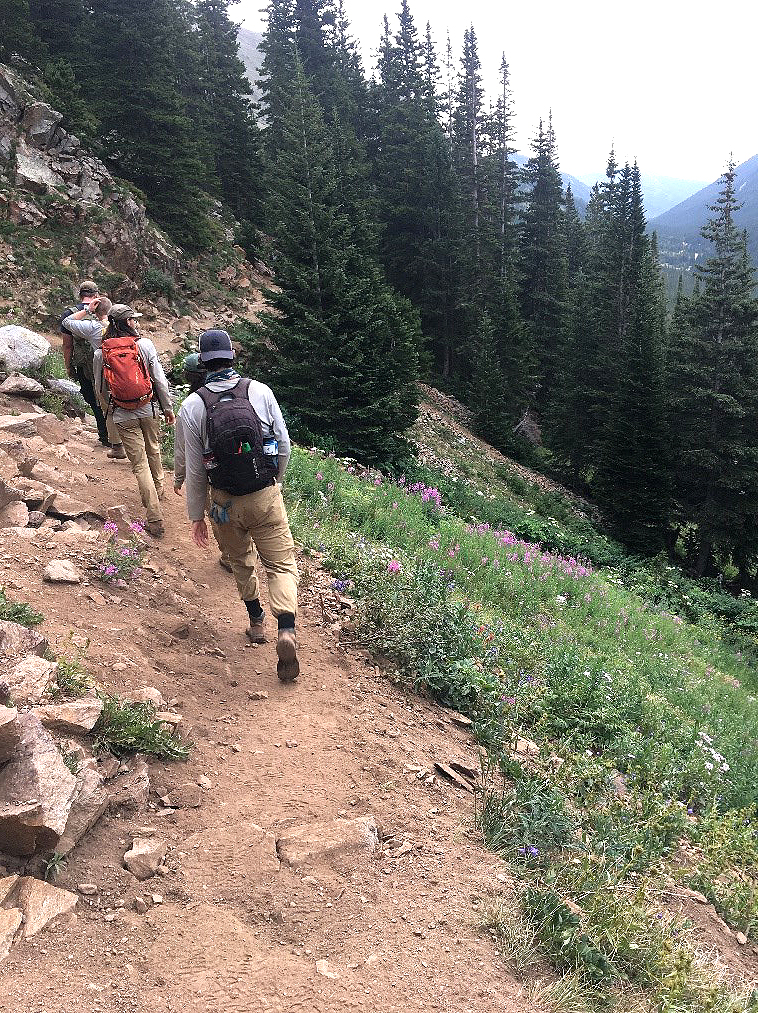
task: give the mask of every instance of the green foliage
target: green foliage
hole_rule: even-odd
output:
[[[46,882],[52,881],[66,868],[67,860],[65,856],[57,852],[53,852],[43,863],[43,877]]]
[[[17,602],[7,597],[4,587],[0,589],[0,620],[17,623],[29,627],[38,625],[44,621],[44,616],[25,603]]]
[[[167,759],[187,759],[190,749],[178,739],[173,730],[169,730],[163,722],[156,719],[156,708],[150,704],[133,704],[122,701],[111,695],[103,695],[103,710],[93,731],[95,750],[99,752],[107,751],[118,757],[134,753],[144,753]]]
[[[174,278],[157,268],[153,267],[148,267],[143,276],[141,284],[141,289],[143,293],[160,295],[169,300],[175,299],[176,294],[176,283]]]

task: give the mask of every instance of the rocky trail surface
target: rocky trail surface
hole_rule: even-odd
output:
[[[274,643],[254,648],[243,635],[246,618],[231,577],[219,566],[217,549],[202,553],[191,542],[183,503],[167,486],[165,539],[151,544],[144,575],[126,590],[101,584],[91,567],[103,543],[101,528],[0,528],[0,583],[11,598],[29,603],[47,617],[40,629],[54,650],[88,642],[85,665],[100,686],[125,696],[147,686],[156,688],[179,718],[182,737],[193,744],[188,762],[149,760],[150,795],[144,804],[109,808],[71,854],[54,884],[79,896],[76,907],[33,937],[16,942],[0,968],[0,1010],[30,1013],[185,1011],[481,1010],[496,1013],[532,1010],[478,923],[484,897],[508,890],[499,861],[484,850],[474,829],[472,793],[436,770],[435,763],[477,767],[476,743],[455,716],[395,688],[368,657],[339,643],[340,601],[316,563],[304,559],[299,634],[302,676],[294,686],[277,683]],[[143,516],[128,463],[108,461],[92,429],[48,417],[29,421],[37,470],[66,502],[84,502],[101,515],[120,503],[134,519]],[[49,582],[43,571],[53,558],[73,562],[80,582]]]

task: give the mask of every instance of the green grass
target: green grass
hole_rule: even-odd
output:
[[[26,603],[17,602],[7,597],[4,587],[0,591],[0,620],[12,622],[28,627],[32,627],[38,625],[44,621],[44,616]]]
[[[757,941],[756,902],[758,895],[758,707],[751,653],[734,645],[746,633],[725,620],[729,602],[712,607],[713,588],[697,588],[663,563],[641,567],[590,525],[572,501],[502,474],[470,453],[466,488],[460,491],[457,461],[444,461],[441,441],[421,489],[296,449],[287,476],[291,524],[304,549],[321,553],[338,586],[359,601],[356,638],[418,689],[472,717],[476,737],[488,749],[487,790],[478,802],[476,820],[489,846],[509,862],[524,885],[521,916],[556,971],[584,983],[586,1009],[622,1008],[635,995],[652,1010],[748,1010],[752,1001],[736,984],[721,983],[715,993],[702,971],[691,936],[656,900],[663,875],[704,891],[733,926]],[[512,748],[518,736],[528,736],[542,747],[527,765],[514,759]],[[747,630],[758,620],[754,601],[745,598],[734,611]],[[703,608],[674,608],[700,595]],[[582,559],[570,549],[581,543],[590,549]],[[564,904],[567,898],[582,906],[580,915]]]

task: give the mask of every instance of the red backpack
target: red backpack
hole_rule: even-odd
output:
[[[135,338],[129,335],[105,339],[102,343],[103,367],[103,375],[109,389],[111,401],[120,408],[128,410],[135,410],[151,401],[154,395],[152,382],[144,361],[139,352]]]

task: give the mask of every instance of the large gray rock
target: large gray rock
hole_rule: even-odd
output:
[[[335,859],[359,853],[373,854],[379,847],[378,830],[373,817],[368,816],[351,820],[335,819],[293,827],[282,831],[277,840],[277,851],[282,862],[296,868],[321,864],[326,864]]]
[[[38,149],[46,150],[54,136],[55,129],[62,119],[62,114],[55,110],[46,103],[37,101],[26,106],[22,115],[21,124],[22,129],[31,143]]]
[[[6,621],[0,621],[0,659],[15,659],[19,660],[31,654],[42,657],[48,649],[48,642],[43,636],[34,630],[17,623]]]
[[[50,351],[51,345],[44,337],[29,329],[18,325],[11,324],[0,327],[0,359],[4,362],[6,369],[15,370],[23,370],[40,365]]]
[[[20,488],[15,482],[11,483],[0,478],[0,510],[8,505],[23,499],[22,492]]]
[[[35,655],[29,655],[4,673],[1,681],[6,688],[12,700],[16,703],[34,704],[39,703],[48,687],[54,680],[57,675],[58,667],[56,663]]]
[[[109,807],[110,794],[103,788],[104,778],[98,771],[88,766],[83,766],[77,774],[77,791],[73,801],[64,832],[56,847],[56,853],[67,856]]]
[[[13,756],[4,767],[0,787],[0,852],[21,856],[30,856],[40,850],[53,851],[65,828],[77,785],[76,779],[65,765],[56,745],[50,734],[33,714],[19,715],[17,720],[21,728],[21,738]]]
[[[16,184],[21,188],[37,194],[46,194],[64,187],[63,177],[52,168],[49,157],[34,148],[29,147],[22,137],[18,143],[16,154]]]
[[[45,513],[55,501],[57,494],[56,490],[49,486],[34,479],[23,477],[13,481],[14,486],[20,490],[22,499],[30,510],[35,510]]]
[[[77,895],[32,877],[22,877],[14,902],[19,905],[24,915],[22,938],[30,938],[37,934],[55,919],[73,912],[78,901]]]
[[[19,373],[14,373],[6,378],[0,385],[0,394],[22,397],[32,400],[38,400],[43,394],[45,389],[42,384],[32,378]]]
[[[54,392],[65,395],[81,395],[81,390],[79,384],[69,379],[61,378],[47,378],[46,383],[47,387]]]
[[[27,505],[22,501],[11,503],[4,507],[0,508],[0,528],[21,528],[26,527],[29,522],[29,510]]]
[[[103,700],[92,694],[76,700],[60,704],[36,707],[33,712],[40,720],[45,727],[65,734],[76,735],[86,734],[93,729],[103,709]]]
[[[16,936],[23,920],[23,912],[17,908],[12,908],[8,909],[0,909],[0,963],[7,957]]]
[[[73,562],[67,559],[55,559],[49,561],[45,567],[43,573],[43,578],[46,582],[53,583],[58,583],[77,584],[81,582],[81,575]]]
[[[17,721],[18,713],[15,707],[0,706],[0,766],[12,757],[17,747],[21,737],[20,728]]]

